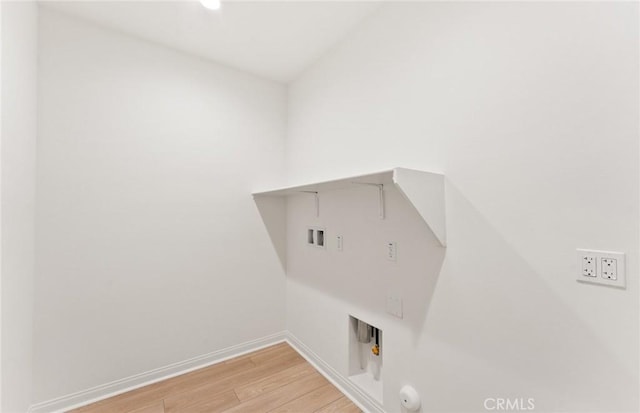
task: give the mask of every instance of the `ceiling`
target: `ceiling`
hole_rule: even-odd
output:
[[[72,1],[68,2],[48,1],[42,3],[46,7],[79,17],[110,28],[174,48],[270,79],[285,83],[291,81],[348,33],[354,27],[380,6],[381,2],[353,1],[223,1],[222,9],[217,11],[206,10],[197,0],[178,0],[174,1]]]

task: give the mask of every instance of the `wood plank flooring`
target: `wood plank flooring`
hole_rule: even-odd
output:
[[[73,410],[74,413],[201,413],[207,412],[228,413],[356,413],[361,411],[355,405],[321,375],[294,350],[285,342],[220,363],[128,392]]]

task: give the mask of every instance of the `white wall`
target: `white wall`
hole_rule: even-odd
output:
[[[2,80],[1,179],[0,183],[2,204],[0,224],[2,228],[1,241],[1,311],[2,341],[1,346],[2,412],[25,412],[30,404],[32,368],[32,328],[34,261],[35,176],[36,115],[37,7],[35,2],[2,2],[1,38],[2,56]]]
[[[399,411],[398,390],[403,383],[413,383],[423,396],[423,411],[482,412],[485,398],[535,398],[536,411],[638,411],[638,248],[638,162],[638,5],[633,3],[404,3],[385,6],[290,86],[287,152],[288,179],[303,182],[404,166],[446,174],[448,245],[440,271],[437,250],[429,247],[430,233],[413,226],[400,205],[390,211],[398,225],[372,224],[370,234],[356,231],[368,217],[363,195],[354,195],[354,210],[337,211],[334,205],[315,222],[302,199],[292,199],[290,212],[287,293],[287,328],[343,375],[348,373],[346,315],[354,312],[384,325],[384,405],[389,412]],[[345,256],[302,249],[301,227],[316,222],[332,231],[353,233],[355,243],[369,243],[374,254],[385,254],[378,244],[387,237],[398,237],[398,267],[367,262],[359,251],[347,252],[350,239],[345,235]],[[627,252],[628,287],[625,291],[576,283],[576,247]],[[384,313],[384,297],[395,289],[405,296],[405,320],[398,320]]]
[[[2,388],[3,384],[2,377],[2,327],[1,323],[2,311],[2,249],[0,245],[0,408],[3,402],[2,393]],[[1,50],[2,44],[2,6],[0,3],[0,68],[2,67],[2,54]],[[1,177],[2,159],[2,146],[1,142],[2,138],[2,120],[4,116],[0,116],[0,179]],[[0,114],[2,113],[2,70],[0,69]],[[1,179],[0,180],[0,216],[1,218],[2,204],[2,188]],[[0,238],[2,231],[2,221],[0,217]]]
[[[23,412],[28,409],[31,396],[32,349],[33,344],[32,325],[33,309],[35,182],[36,109],[37,7],[35,2],[2,2],[2,137],[1,182],[2,212],[1,216],[2,236],[1,296],[2,306],[2,412]]]
[[[39,104],[40,108],[37,159],[37,251],[35,329],[35,369],[34,402],[41,402],[284,330],[284,275],[250,194],[254,186],[272,186],[282,175],[286,106],[286,87],[51,12],[44,7],[40,16]]]

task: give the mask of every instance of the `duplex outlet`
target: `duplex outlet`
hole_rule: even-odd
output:
[[[589,254],[587,255],[583,254],[580,258],[581,270],[582,276],[589,277],[596,277],[597,270],[596,265],[597,260],[595,256]]]
[[[584,283],[597,284],[621,288],[626,288],[625,265],[625,254],[620,252],[590,250],[578,249],[577,252],[578,276],[577,280]]]
[[[601,273],[603,278],[611,280],[617,280],[617,259],[611,258],[601,258]]]

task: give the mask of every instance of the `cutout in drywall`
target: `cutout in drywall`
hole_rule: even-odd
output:
[[[316,231],[316,245],[319,247],[324,247],[324,230],[319,229],[319,230]]]
[[[364,321],[349,315],[349,358],[350,362],[349,371],[349,379],[360,388],[382,404],[383,388],[382,373],[383,359],[382,330]]]
[[[320,248],[325,249],[325,229],[323,228],[311,227],[307,227],[307,245],[311,245]]]

